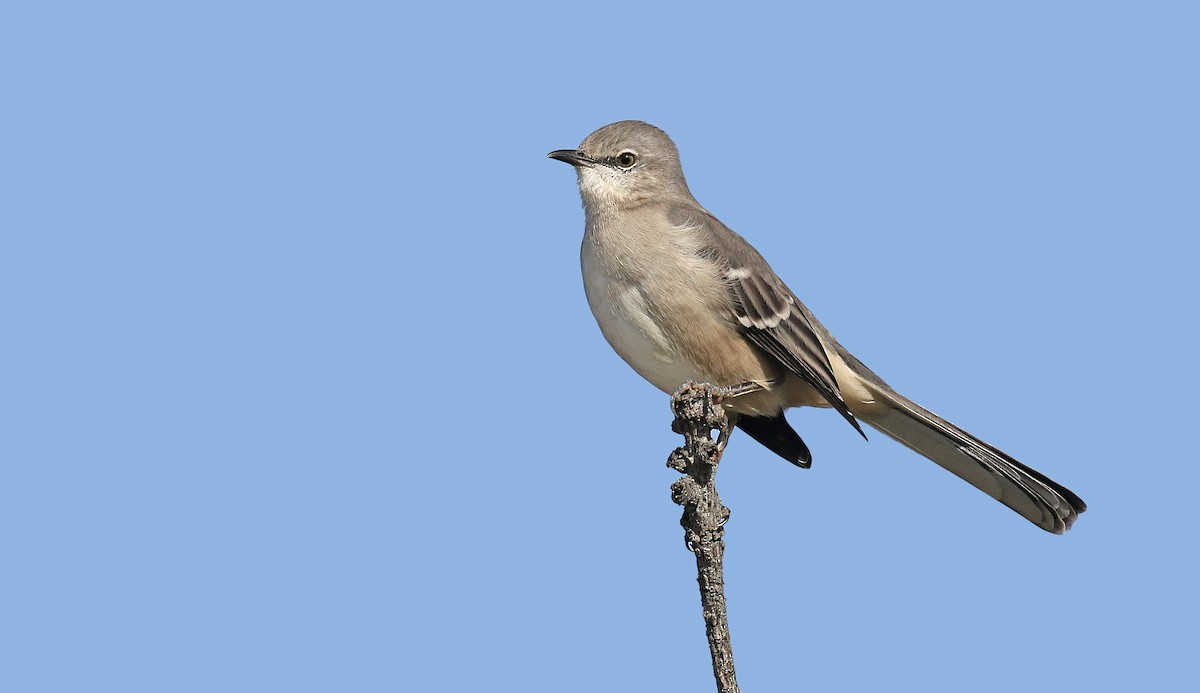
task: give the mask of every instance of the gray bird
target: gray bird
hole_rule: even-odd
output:
[[[784,417],[784,409],[802,406],[833,407],[864,437],[860,419],[945,468],[1047,531],[1062,534],[1087,507],[1079,497],[1061,485],[898,394],[842,346],[791,291],[752,246],[696,202],[685,181],[676,145],[664,132],[642,121],[623,121],[604,126],[587,137],[577,149],[552,151],[548,156],[575,167],[586,219],[581,255],[585,291],[591,309],[607,341],[632,368],[657,388],[670,394],[689,379],[728,389],[723,402],[736,426],[776,454],[803,468],[812,464],[809,449]]]

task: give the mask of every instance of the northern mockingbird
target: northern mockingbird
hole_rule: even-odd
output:
[[[1063,533],[1087,507],[1079,497],[1061,485],[898,394],[836,341],[747,241],[720,222],[694,199],[685,181],[676,145],[663,131],[641,121],[623,121],[604,126],[587,137],[577,149],[552,151],[548,156],[575,167],[586,219],[581,258],[585,290],[589,305],[607,341],[632,368],[659,389],[670,394],[689,379],[728,389],[722,401],[736,426],[781,457],[803,468],[812,464],[809,449],[783,416],[786,408],[802,406],[832,407],[864,437],[860,419],[952,472],[1049,532]]]

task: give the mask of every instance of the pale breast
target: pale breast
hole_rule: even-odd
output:
[[[728,306],[728,297],[711,262],[658,238],[654,244],[638,243],[639,254],[628,253],[633,244],[624,244],[620,232],[614,231],[599,239],[589,232],[585,236],[581,256],[586,295],[593,313],[607,341],[632,368],[659,389],[671,393],[688,380],[731,386],[755,381],[769,388],[780,383],[783,374],[779,364],[767,357],[740,335]]]
[[[633,279],[612,276],[598,256],[596,246],[585,241],[581,255],[585,291],[589,305],[605,338],[622,359],[643,377],[661,390],[671,392],[684,382],[697,377],[696,368],[680,355],[668,335],[651,316],[652,310],[647,299]]]

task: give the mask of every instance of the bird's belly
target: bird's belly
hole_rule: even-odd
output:
[[[689,380],[701,381],[706,379],[700,368],[690,362],[680,353],[667,334],[653,319],[645,298],[635,286],[610,283],[606,280],[586,282],[589,303],[603,335],[620,357],[639,374],[660,390],[670,393]]]

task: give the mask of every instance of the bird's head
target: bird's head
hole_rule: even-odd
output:
[[[676,146],[665,132],[643,121],[627,120],[604,126],[585,138],[578,148],[550,152],[548,156],[574,166],[577,171],[579,187],[585,206],[598,209],[608,207],[627,208],[672,196],[690,196],[683,174]]]

